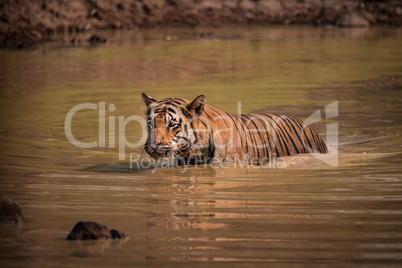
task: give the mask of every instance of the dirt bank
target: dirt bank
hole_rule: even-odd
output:
[[[55,39],[57,33],[68,32],[72,33],[114,28],[127,28],[132,29],[144,27],[159,27],[170,26],[179,27],[216,26],[232,24],[299,24],[353,26],[385,25],[402,26],[402,0],[289,0],[285,1],[277,0],[68,0],[64,1],[56,0],[0,0],[0,47],[25,47],[30,44]]]

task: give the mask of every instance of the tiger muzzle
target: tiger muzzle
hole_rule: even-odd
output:
[[[146,142],[145,147],[146,152],[152,156],[157,156],[167,155],[170,150],[171,150],[171,146],[162,144],[160,143],[147,143]]]

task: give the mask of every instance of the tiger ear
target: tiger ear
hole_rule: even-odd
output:
[[[144,102],[147,106],[147,107],[153,103],[154,103],[158,102],[154,99],[148,96],[144,93],[142,93],[142,98]]]
[[[191,103],[186,106],[187,110],[193,115],[199,115],[203,112],[206,101],[206,99],[204,95],[199,95],[201,96],[196,97]]]

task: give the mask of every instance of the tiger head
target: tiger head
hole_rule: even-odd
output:
[[[176,157],[180,158],[189,157],[194,154],[196,146],[195,145],[200,137],[194,129],[200,124],[199,116],[203,112],[205,103],[205,96],[201,95],[196,98],[191,102],[177,98],[169,98],[158,101],[150,97],[143,93],[142,98],[147,107],[146,113],[147,119],[147,130],[148,136],[145,145],[145,151],[151,156],[155,158],[168,157]]]

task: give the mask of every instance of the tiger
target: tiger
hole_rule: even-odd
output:
[[[176,159],[178,164],[204,164],[221,162],[226,163],[241,163],[263,165],[267,163],[274,157],[291,156],[296,154],[315,153],[328,153],[328,148],[318,133],[295,117],[265,113],[260,113],[233,115],[208,105],[205,96],[201,95],[190,101],[180,98],[166,98],[158,101],[142,92],[142,99],[146,106],[147,128],[147,137],[144,147],[146,152],[155,159],[170,158]]]

